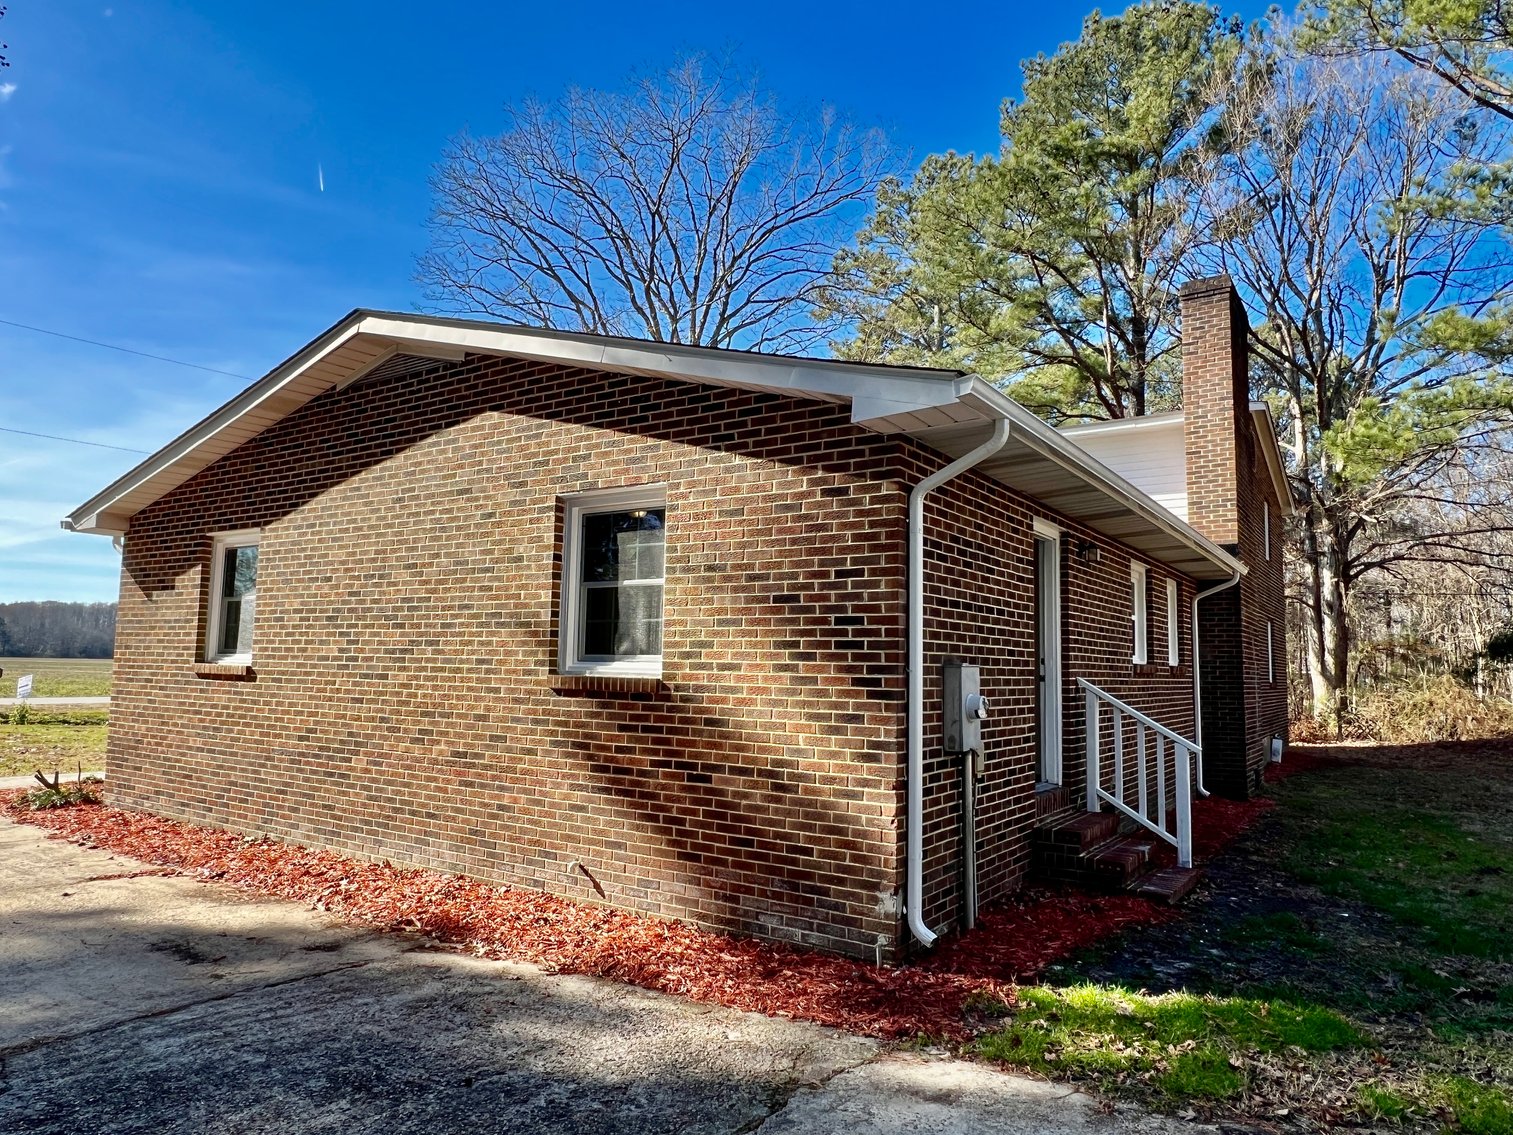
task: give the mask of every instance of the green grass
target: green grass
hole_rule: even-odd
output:
[[[107,734],[108,712],[101,710],[59,710],[29,709],[27,724],[11,724],[15,710],[0,711],[0,776],[27,775],[39,768],[46,773],[54,770],[73,771],[81,764],[86,772],[103,769]]]
[[[1399,1090],[1375,1084],[1364,1084],[1357,1089],[1356,1098],[1359,1111],[1368,1119],[1384,1119],[1397,1123],[1403,1122],[1413,1112],[1413,1101]]]
[[[1513,1132],[1513,1098],[1506,1092],[1491,1086],[1479,1084],[1463,1076],[1451,1076],[1434,1084],[1434,1091],[1452,1111],[1460,1131],[1473,1135],[1508,1135]]]
[[[1440,787],[1428,774],[1372,769],[1351,769],[1348,775],[1321,773],[1285,785],[1283,821],[1291,836],[1284,864],[1296,876],[1334,894],[1362,901],[1416,930],[1426,945],[1437,952],[1513,962],[1513,833],[1435,808],[1435,797]]]
[[[1016,1014],[982,1042],[982,1054],[1056,1078],[1080,1080],[1157,1105],[1237,1110],[1250,1121],[1287,1108],[1306,1115],[1326,1087],[1358,1121],[1406,1131],[1513,1135],[1513,745],[1513,741],[1460,748],[1337,749],[1331,763],[1295,773],[1271,789],[1278,805],[1236,849],[1215,902],[1187,907],[1181,921],[1098,946],[1055,969],[1066,989],[1025,989]],[[1140,988],[1179,991],[1154,998],[1123,992]]]
[[[4,669],[0,681],[0,697],[14,697],[16,693],[16,680],[27,673],[34,675],[33,697],[70,697],[107,696],[110,692],[112,660],[108,659],[7,658],[0,658],[0,669]]]
[[[1180,992],[1152,996],[1117,988],[1085,984],[1062,989],[1040,987],[1020,989],[1015,1015],[1004,1027],[984,1035],[975,1043],[978,1055],[1049,1075],[1106,1081],[1134,1076],[1174,1099],[1229,1099],[1245,1089],[1246,1054],[1297,1050],[1317,1054],[1363,1043],[1362,1034],[1340,1015],[1321,1007],[1242,998],[1225,998]]]

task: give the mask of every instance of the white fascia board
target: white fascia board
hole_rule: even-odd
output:
[[[1295,507],[1291,490],[1286,476],[1284,459],[1281,452],[1278,427],[1268,405],[1261,401],[1251,401],[1250,408],[1253,422],[1257,431],[1268,468],[1276,490],[1283,517],[1294,515]]]
[[[200,447],[210,445],[208,460],[178,480],[178,484],[220,456],[213,446],[215,436],[299,380],[306,371],[358,335],[383,343],[380,357],[323,389],[354,382],[400,352],[459,362],[469,353],[507,356],[608,371],[626,371],[736,387],[787,390],[798,396],[853,404],[853,418],[954,404],[965,386],[959,372],[851,364],[505,326],[493,323],[362,310],[353,312],[252,385],[84,503],[61,523],[66,530],[118,534],[137,509],[129,507],[103,524],[112,506],[153,478],[172,471],[174,464],[192,460]],[[304,401],[323,391],[306,391]]]
[[[1183,412],[1179,410],[1157,414],[1064,426],[1058,427],[1058,432],[1065,435],[1085,436],[1104,433],[1151,429],[1167,426],[1180,426],[1184,419]]]
[[[799,396],[828,396],[831,400],[852,402],[854,421],[864,421],[896,412],[952,404],[958,399],[961,377],[957,372],[917,370],[753,354],[735,351],[457,321],[438,322],[371,312],[360,322],[359,331],[419,347],[445,345],[480,353],[527,359],[613,372],[654,373],[677,379],[738,387],[788,390]]]
[[[353,313],[268,374],[125,474],[73,512],[62,523],[65,528],[75,531],[105,531],[83,527],[80,522],[95,513],[103,513],[133,489],[185,458],[219,432],[282,391],[313,364],[356,334],[357,313]]]
[[[1143,492],[1095,459],[1082,448],[982,379],[974,377],[972,395],[1011,421],[1018,441],[1034,450],[1039,456],[1057,463],[1212,563],[1232,573],[1246,570],[1241,562],[1172,514]]]

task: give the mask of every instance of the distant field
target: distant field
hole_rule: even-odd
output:
[[[0,656],[0,697],[16,697],[16,680],[27,673],[34,675],[33,697],[66,697],[107,696],[110,692],[112,659],[5,658]]]
[[[108,712],[103,709],[32,709],[27,724],[12,724],[11,719],[16,713],[15,708],[0,709],[0,777],[31,774],[36,768],[49,773],[55,770],[74,771],[81,765],[84,771],[96,771],[103,768],[108,725]]]

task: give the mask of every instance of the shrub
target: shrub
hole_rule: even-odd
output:
[[[97,787],[103,782],[97,777],[84,777],[81,772],[76,781],[70,784],[61,784],[59,774],[55,771],[50,781],[40,770],[35,774],[40,787],[29,790],[25,798],[27,806],[32,810],[41,810],[79,805],[101,803],[101,797]]]
[[[1341,726],[1345,738],[1398,744],[1458,740],[1473,740],[1513,735],[1513,703],[1500,698],[1482,698],[1454,677],[1446,675],[1390,690],[1372,690],[1361,693]]]

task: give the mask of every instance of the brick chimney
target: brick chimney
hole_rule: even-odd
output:
[[[1249,321],[1228,275],[1187,282],[1180,290],[1182,380],[1188,523],[1218,545],[1233,549],[1240,543],[1240,483],[1248,464],[1248,433],[1249,397],[1247,339]]]

